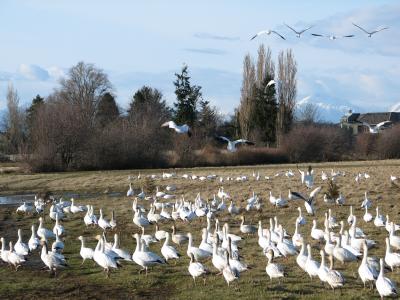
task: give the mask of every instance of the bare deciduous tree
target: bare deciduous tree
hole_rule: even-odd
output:
[[[281,136],[289,131],[293,122],[295,106],[296,102],[295,101],[297,90],[297,81],[296,77],[297,71],[297,64],[294,57],[293,53],[291,49],[290,49],[285,52],[280,52],[278,59],[278,102],[279,104],[277,122],[277,127],[278,145],[280,144],[280,140]]]
[[[256,81],[256,72],[254,64],[249,54],[247,54],[244,59],[243,66],[243,79],[242,83],[240,105],[238,111],[238,115],[240,127],[241,134],[243,138],[249,138],[251,127],[251,119],[254,108],[253,94],[254,90],[254,85]]]
[[[319,122],[320,120],[320,112],[318,107],[316,104],[309,102],[299,108],[297,112],[297,120],[306,125],[307,125]]]

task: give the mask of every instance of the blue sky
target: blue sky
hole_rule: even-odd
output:
[[[123,1],[91,1],[41,0],[21,1],[1,0],[0,5],[0,109],[4,108],[7,84],[12,82],[20,94],[22,103],[27,105],[36,94],[47,95],[57,86],[57,82],[67,69],[81,60],[92,63],[106,71],[114,87],[118,103],[125,108],[135,90],[146,84],[161,89],[169,103],[174,102],[173,85],[174,75],[184,63],[189,65],[193,83],[201,85],[205,96],[224,113],[230,113],[239,104],[243,56],[248,53],[255,56],[260,43],[270,46],[276,59],[280,50],[292,48],[298,63],[298,100],[310,95],[308,100],[320,106],[324,119],[335,120],[348,108],[360,111],[386,111],[400,102],[398,90],[400,83],[400,3],[396,1],[281,1],[273,3],[269,1]],[[334,41],[310,36],[311,32],[316,33],[355,34],[356,38]],[[356,22],[369,29],[387,25],[391,28],[369,38],[350,23]],[[309,25],[316,26],[299,40],[284,27],[283,22],[299,28]],[[250,37],[261,29],[276,29],[288,39],[284,41],[274,36],[263,36],[249,42]]]

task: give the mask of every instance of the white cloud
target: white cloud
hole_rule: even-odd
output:
[[[18,72],[21,75],[26,79],[33,80],[38,80],[43,81],[48,80],[50,76],[47,70],[39,66],[35,65],[20,64]]]

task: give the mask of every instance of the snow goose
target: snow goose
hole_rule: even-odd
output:
[[[27,205],[26,202],[23,202],[23,204],[19,206],[16,210],[17,214],[19,212],[25,213],[29,213],[33,211],[33,206],[31,205]]]
[[[148,219],[147,218],[143,216],[140,210],[136,210],[134,214],[133,221],[134,224],[141,228],[149,226],[150,223]]]
[[[400,226],[396,224],[393,224],[394,227],[392,229],[392,224],[390,223],[392,223],[389,219],[389,215],[386,215],[385,228],[389,234],[391,231],[395,232],[399,230],[400,228]]]
[[[365,207],[365,213],[363,217],[363,220],[367,223],[372,221],[373,219],[372,213],[371,215],[368,211],[368,207],[366,205]]]
[[[22,241],[22,230],[20,229],[18,229],[18,239],[14,246],[15,251],[18,255],[23,256],[24,256],[28,255],[29,251],[30,251],[28,245]]]
[[[199,248],[211,253],[213,252],[213,248],[211,244],[208,242],[208,238],[209,236],[207,228],[203,228],[202,231],[202,240],[199,246]]]
[[[161,248],[161,252],[167,262],[170,259],[179,259],[180,255],[181,256],[178,252],[173,246],[169,245],[170,235],[167,231],[163,246]]]
[[[330,267],[326,277],[326,281],[334,291],[335,288],[341,287],[343,286],[345,281],[343,275],[339,272],[335,270],[333,270],[333,255],[329,256],[330,262]]]
[[[5,249],[6,244],[5,243],[5,238],[3,237],[2,236],[0,240],[2,245],[1,247],[1,251],[0,252],[2,261],[7,264],[9,264],[10,263],[8,259],[8,257],[10,253],[10,251]]]
[[[301,247],[301,249],[297,257],[296,256],[296,261],[300,268],[304,270],[305,272],[305,265],[308,258],[308,254],[306,249],[304,241],[303,240]]]
[[[348,224],[351,225],[353,222],[354,215],[353,214],[353,206],[350,206],[350,213],[347,219]]]
[[[25,259],[23,255],[19,255],[18,253],[13,250],[13,244],[10,240],[9,244],[9,248],[10,248],[8,252],[8,263],[15,267],[16,272],[20,266],[25,262]]]
[[[285,40],[285,37],[280,34],[276,31],[268,29],[269,30],[263,30],[255,34],[250,40],[252,40],[259,36],[264,34],[269,35],[272,33],[278,36],[282,39]]]
[[[379,207],[376,207],[376,215],[374,221],[374,225],[377,227],[384,227],[385,225],[385,219],[383,215],[379,214]]]
[[[226,260],[224,256],[219,253],[218,248],[218,236],[216,236],[216,238],[213,244],[212,261],[213,266],[214,266],[221,274],[226,265]],[[226,250],[224,248],[223,252],[224,254]]]
[[[237,151],[237,145],[241,144],[250,145],[255,145],[255,143],[247,140],[245,139],[241,139],[235,140],[233,141],[223,136],[218,136],[214,137],[219,141],[222,142],[227,143],[227,150],[232,153]]]
[[[382,300],[384,296],[394,296],[398,295],[396,285],[393,281],[388,278],[384,276],[384,265],[382,257],[380,260],[380,272],[376,281],[376,288],[381,297]]]
[[[163,239],[165,239],[166,235],[167,232],[164,230],[160,230],[158,224],[156,224],[155,227],[155,233],[154,235],[157,240],[160,241]]]
[[[318,276],[319,267],[320,267],[319,263],[312,258],[311,248],[310,244],[307,244],[307,252],[308,254],[307,259],[305,264],[304,269],[306,272],[310,277],[312,280],[312,277],[317,276]]]
[[[74,198],[71,198],[71,203],[70,210],[72,214],[73,212],[73,214],[85,211],[85,207],[83,206],[79,206],[75,205],[74,200],[75,202]]]
[[[173,121],[167,121],[160,126],[163,127],[167,127],[174,130],[176,133],[181,134],[187,134],[189,138],[192,134],[190,128],[187,124],[179,125],[178,125]]]
[[[240,210],[233,202],[231,199],[230,204],[228,207],[228,211],[231,215],[235,215],[239,214]]]
[[[390,245],[398,250],[400,249],[400,236],[398,236],[394,235],[395,229],[395,225],[392,221],[391,224],[391,230],[389,236]]]
[[[234,256],[232,250],[232,242],[230,237],[228,237],[228,249],[229,259],[230,265],[240,273],[245,271],[248,270],[248,266],[244,262],[240,261],[240,257],[238,254],[237,257]]]
[[[32,251],[38,248],[40,244],[40,241],[36,234],[35,226],[33,224],[31,227],[31,236],[28,242],[28,246],[30,251]]]
[[[141,240],[140,236],[137,233],[133,236],[136,240],[137,246],[136,244],[136,249],[132,256],[132,260],[136,263],[142,267],[142,269],[138,272],[141,273],[141,271],[145,270],[147,276],[148,268],[149,267],[158,264],[165,264],[165,261],[156,254],[152,252],[148,251],[144,251]]]
[[[353,216],[353,220],[352,224],[350,228],[350,232],[349,232],[351,237],[356,238],[365,238],[366,236],[362,229],[356,226],[357,222],[357,217],[355,216]]]
[[[132,261],[132,258],[130,253],[126,250],[120,248],[120,243],[119,236],[116,232],[114,235],[114,243],[111,249],[114,252],[121,258],[125,260],[126,261]]]
[[[317,228],[317,222],[314,218],[313,223],[313,224],[311,232],[311,237],[316,240],[318,240],[320,241],[324,239],[324,231],[320,229]]]
[[[331,209],[329,207],[328,212],[328,227],[331,229],[338,227],[340,225],[336,222],[336,218],[333,216],[332,215]]]
[[[328,255],[333,255],[333,251],[335,247],[336,246],[332,243],[331,238],[331,233],[328,231],[326,235],[326,240],[325,238],[326,242],[324,248],[325,253]]]
[[[187,234],[189,242],[188,240],[187,254],[189,258],[190,257],[190,253],[192,253],[197,261],[205,259],[213,255],[209,252],[194,246],[193,245],[193,238],[191,233],[190,232]]]
[[[363,125],[367,127],[368,127],[369,131],[371,134],[375,134],[379,133],[379,131],[383,129],[389,125],[393,124],[392,123],[391,121],[383,121],[374,126],[366,122],[362,122],[362,126]]]
[[[322,250],[320,250],[321,260],[320,266],[318,270],[318,276],[322,283],[327,281],[327,277],[329,270],[329,268],[325,266],[325,252]]]
[[[231,266],[230,263],[229,254],[230,253],[226,252],[226,264],[222,271],[222,273],[229,287],[231,281],[238,280],[240,276],[240,275],[239,271]]]
[[[109,277],[110,269],[112,268],[117,269],[119,265],[116,259],[105,252],[105,243],[104,238],[98,236],[98,243],[94,251],[93,255],[93,259],[99,266],[103,268],[104,272],[106,272],[107,279]]]
[[[197,262],[194,260],[194,256],[192,253],[190,256],[190,261],[189,265],[188,270],[194,281],[194,285],[196,281],[194,280],[198,277],[203,276],[209,273],[209,272],[205,266],[199,262]],[[204,279],[204,284],[205,282],[205,276]]]
[[[354,23],[351,23],[355,26],[365,33],[366,33],[368,37],[373,37],[371,36],[381,31],[388,29],[390,27],[384,27],[378,28],[372,31],[368,31],[363,28],[360,26]]]
[[[276,197],[272,195],[272,191],[270,191],[269,194],[270,194],[269,199],[270,203],[274,206],[275,206],[277,198]]]
[[[281,232],[279,241],[276,246],[281,254],[286,257],[289,256],[295,255],[298,253],[296,248],[291,242],[291,241],[286,240],[285,243],[283,239],[283,235]]]
[[[115,214],[113,209],[112,212],[111,219],[109,223],[111,227],[111,229],[114,229],[117,225]]]
[[[336,203],[341,206],[342,206],[344,205],[346,200],[342,193],[339,193],[339,197],[336,199]]]
[[[110,222],[103,217],[103,212],[101,208],[100,209],[100,216],[98,220],[98,226],[104,230],[104,231],[108,229],[112,229],[111,228]]]
[[[39,219],[39,226],[37,231],[37,235],[42,239],[55,238],[55,234],[51,231],[43,226],[43,219],[41,216]]]
[[[299,215],[296,220],[296,224],[297,223],[300,225],[305,225],[306,223],[306,219],[302,216],[302,212],[300,207],[298,207]]]
[[[56,252],[60,253],[63,252],[64,247],[64,243],[60,238],[57,232],[56,235],[56,240],[53,242],[52,247],[52,252]]]
[[[272,281],[273,278],[278,278],[285,277],[285,274],[283,266],[279,264],[273,262],[274,254],[274,252],[270,249],[267,254],[268,264],[267,262],[266,271],[267,275],[269,276],[271,281]]]
[[[357,260],[358,257],[346,248],[343,248],[342,245],[342,238],[340,234],[337,241],[336,240],[336,245],[334,249],[333,250],[333,256],[343,264],[345,262],[349,262]]]
[[[386,245],[386,249],[385,258],[385,262],[391,269],[393,271],[395,267],[399,267],[400,265],[400,254],[396,253],[391,251],[390,246],[389,238],[387,238],[385,239]]]
[[[127,197],[130,197],[134,196],[134,191],[132,187],[132,183],[129,183],[129,188],[127,192]]]
[[[81,266],[83,265],[86,259],[94,260],[93,259],[94,250],[88,247],[86,247],[85,242],[85,238],[82,236],[77,237],[79,238],[77,239],[81,241],[80,257],[81,256],[83,260],[82,261]]]
[[[372,206],[372,202],[368,199],[367,192],[367,190],[364,195],[364,199],[361,205],[361,208],[366,207],[366,208],[370,208]]]
[[[56,218],[56,222],[53,228],[53,233],[56,234],[60,235],[60,236],[65,234],[65,230],[64,226],[59,223],[59,217],[57,213]]]
[[[54,220],[56,220],[56,218],[61,219],[63,219],[64,218],[64,214],[63,209],[65,208],[59,208],[58,206],[52,205],[51,206],[49,212],[49,217]]]
[[[144,245],[148,245],[152,243],[156,243],[158,240],[150,234],[145,234],[144,229],[142,226],[141,231],[142,229],[141,240],[146,244]]]
[[[365,284],[369,282],[373,283],[377,278],[378,276],[378,272],[368,264],[367,257],[368,259],[368,248],[365,242],[363,245],[363,258],[361,263],[358,269],[358,273],[363,283],[365,289]]]
[[[41,259],[46,266],[48,267],[51,272],[54,272],[54,276],[56,276],[56,273],[58,268],[62,268],[68,266],[65,259],[61,256],[54,252],[48,251],[47,243],[46,241],[42,241]]]
[[[242,214],[241,219],[240,231],[245,234],[254,234],[257,230],[257,228],[255,226],[247,224],[244,224],[245,220],[244,214],[243,216]]]
[[[178,233],[176,233],[176,228],[174,224],[171,228],[172,228],[172,241],[176,244],[180,246],[184,243],[189,239],[187,235],[182,234]]]
[[[299,228],[298,230],[299,223],[297,222],[295,222],[295,231],[292,237],[292,242],[295,247],[301,247],[301,244],[302,246],[304,240],[303,236],[299,233]]]

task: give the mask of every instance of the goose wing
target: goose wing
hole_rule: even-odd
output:
[[[174,129],[177,127],[176,123],[173,121],[168,121],[164,123],[160,126],[163,127],[168,127]]]
[[[389,29],[389,27],[382,27],[384,28],[377,29],[371,32],[371,34],[374,34],[384,30]]]
[[[234,141],[235,146],[237,144],[243,143],[249,145],[255,145],[255,143],[244,139],[241,139]]]
[[[290,29],[295,33],[297,34],[301,34],[303,32],[299,32],[295,30],[295,29],[288,25],[289,24],[284,23],[284,25]]]
[[[228,142],[229,144],[230,140],[229,139],[223,136],[215,136],[215,139],[221,142]]]
[[[275,34],[284,40],[286,40],[285,37],[280,34],[276,31],[272,30],[271,32]]]
[[[385,121],[378,123],[376,126],[377,129],[381,129],[383,127],[387,125],[389,125],[393,122],[389,121]]]
[[[354,23],[352,23],[352,24],[367,34],[371,34],[371,33],[367,31],[360,26]]]
[[[297,197],[302,199],[307,202],[309,200],[307,199],[301,194],[297,192],[292,192],[294,191],[290,192],[293,194],[291,195],[297,196]]]

